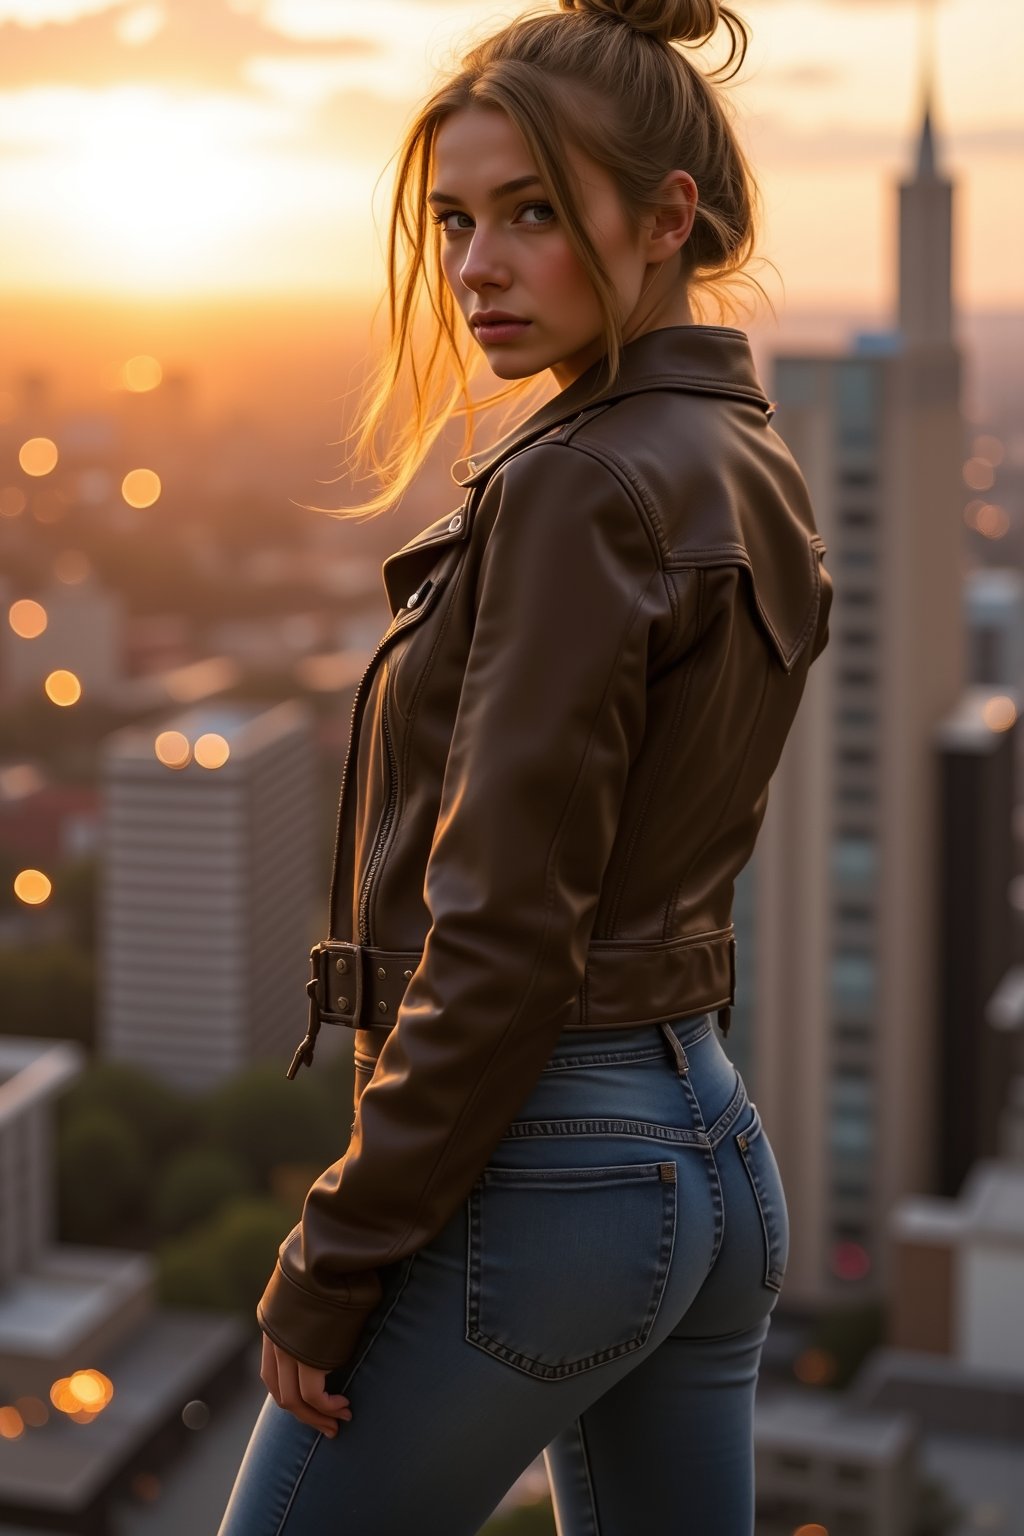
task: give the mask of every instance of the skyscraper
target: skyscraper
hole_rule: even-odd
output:
[[[108,1057],[141,1065],[178,1087],[202,1090],[261,1058],[278,1059],[284,1068],[306,1023],[308,958],[314,924],[314,750],[309,709],[295,700],[270,707],[210,703],[157,725],[131,726],[108,740],[104,769],[103,884],[101,952],[101,1049]]]
[[[954,707],[964,684],[960,358],[953,332],[953,186],[940,169],[930,90],[926,88],[914,171],[899,189],[898,323],[890,331],[858,335],[848,351],[833,355],[786,355],[775,359],[776,427],[792,448],[807,478],[836,588],[829,649],[811,677],[803,708],[774,779],[755,870],[754,1088],[779,1157],[793,1220],[787,1295],[807,1304],[880,1290],[885,1283],[885,1214],[904,1193],[933,1189],[936,1173],[938,786],[933,740],[936,726]]]

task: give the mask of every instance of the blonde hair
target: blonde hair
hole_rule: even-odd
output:
[[[470,387],[482,354],[460,329],[461,317],[440,269],[440,233],[426,205],[434,143],[441,122],[462,107],[481,106],[503,110],[523,135],[562,228],[594,287],[603,317],[609,385],[617,375],[623,339],[615,289],[583,219],[580,190],[562,149],[567,140],[605,169],[617,185],[626,213],[636,221],[665,205],[657,193],[667,173],[682,166],[693,176],[699,192],[694,226],[681,251],[683,280],[697,300],[708,295],[722,320],[732,311],[726,297],[737,279],[750,283],[767,299],[761,284],[743,270],[753,254],[761,195],[713,81],[732,79],[743,63],[749,41],[748,25],[718,0],[559,0],[560,12],[527,13],[468,50],[456,72],[420,107],[399,148],[387,246],[388,345],[366,387],[353,437],[357,459],[379,478],[380,491],[354,508],[327,511],[340,518],[370,516],[393,505],[411,483],[424,456],[453,416],[466,416],[463,452],[470,451],[475,413],[503,401],[515,403],[537,382],[533,375],[474,402]],[[722,21],[730,34],[729,55],[714,71],[697,69],[675,43],[700,46]],[[418,344],[421,321],[426,334],[422,352]],[[403,388],[409,399],[396,409]]]

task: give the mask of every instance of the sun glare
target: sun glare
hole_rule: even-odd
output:
[[[207,285],[224,246],[265,219],[265,168],[251,146],[265,120],[256,121],[238,103],[215,96],[182,96],[148,86],[125,86],[96,91],[27,91],[26,108],[30,118],[49,106],[46,156],[20,166],[20,177],[33,176],[35,184],[24,189],[40,212],[74,230],[78,277],[136,290],[185,290]]]

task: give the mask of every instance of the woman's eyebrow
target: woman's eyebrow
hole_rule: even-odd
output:
[[[499,200],[503,197],[534,184],[541,185],[541,177],[532,174],[508,181],[494,188],[488,193],[488,197],[493,201]],[[462,200],[457,197],[435,189],[427,194],[427,201],[461,204]]]

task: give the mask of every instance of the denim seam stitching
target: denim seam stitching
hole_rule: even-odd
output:
[[[576,1425],[586,1482],[590,1503],[593,1526],[593,1536],[600,1536],[600,1526],[596,1502],[596,1496],[591,1475],[590,1462],[586,1442],[582,1415],[576,1419]]]
[[[765,1264],[763,1281],[766,1286],[777,1291],[781,1291],[784,1276],[780,1269],[774,1238],[767,1217],[765,1192],[758,1171],[753,1165],[738,1139],[736,1144],[749,1179],[758,1209],[765,1246]],[[762,1128],[756,1109],[750,1126],[743,1134],[752,1142],[761,1134]]]
[[[589,1117],[591,1118],[521,1120],[510,1123],[500,1140],[514,1140],[546,1136],[550,1137],[596,1135],[617,1135],[651,1139],[705,1150],[710,1144],[706,1132],[617,1117]]]
[[[377,1327],[367,1341],[362,1351],[352,1364],[351,1370],[342,1384],[341,1391],[342,1395],[347,1394],[354,1378],[408,1286],[409,1279],[418,1254],[415,1252],[407,1258],[405,1272],[388,1309],[379,1322]]]
[[[276,1529],[275,1536],[281,1536],[292,1510],[302,1482],[315,1452],[323,1437],[322,1432],[318,1432],[297,1474],[280,1521]]]

